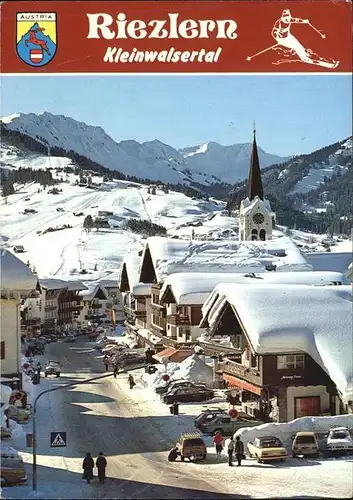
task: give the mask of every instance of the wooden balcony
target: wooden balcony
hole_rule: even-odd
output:
[[[139,318],[142,317],[146,317],[147,312],[145,308],[144,310],[137,310],[133,311],[134,314],[136,318],[139,317]]]
[[[165,327],[160,327],[152,323],[150,328],[153,334],[159,337],[164,338],[165,338],[166,334]]]
[[[262,375],[260,371],[254,368],[249,368],[241,364],[234,361],[228,360],[230,359],[226,359],[219,363],[219,369],[220,371],[234,376],[251,383],[258,385],[262,385]]]
[[[166,318],[167,323],[168,323],[174,326],[190,325],[190,320],[188,316],[187,315],[183,315],[179,313],[173,313],[175,314],[167,315]]]

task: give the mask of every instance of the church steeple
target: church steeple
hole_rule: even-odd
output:
[[[252,151],[250,164],[250,168],[248,182],[248,197],[250,201],[254,199],[256,195],[263,201],[263,190],[261,176],[259,160],[256,140],[256,136],[255,121],[254,126],[253,135],[254,133]]]

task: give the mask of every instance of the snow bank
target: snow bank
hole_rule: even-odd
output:
[[[197,354],[193,354],[184,360],[179,364],[179,370],[177,374],[179,378],[199,383],[204,383],[207,385],[211,385],[213,381],[213,372],[212,368],[205,363]]]
[[[333,426],[345,426],[351,431],[353,431],[353,414],[346,415],[319,417],[302,417],[286,423],[270,423],[264,424],[254,427],[247,427],[237,430],[234,436],[240,436],[245,446],[256,438],[264,436],[275,436],[279,438],[286,447],[291,448],[292,436],[301,431],[311,431],[320,434],[324,434]]]
[[[198,355],[194,354],[179,363],[175,363],[171,362],[166,364],[165,368],[157,365],[158,371],[153,374],[143,374],[142,379],[145,384],[154,389],[158,387],[167,385],[170,381],[177,380],[183,380],[206,384],[207,385],[211,385],[213,381],[213,369],[205,363]],[[167,374],[170,378],[168,382],[163,381],[163,375]]]

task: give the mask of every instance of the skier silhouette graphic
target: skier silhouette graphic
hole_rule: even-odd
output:
[[[271,32],[272,37],[276,40],[275,44],[262,50],[251,56],[246,57],[249,62],[254,58],[266,52],[276,48],[283,48],[286,55],[289,53],[298,57],[298,59],[282,59],[275,62],[272,64],[277,64],[295,62],[302,62],[329,68],[337,68],[339,61],[328,60],[322,57],[319,57],[313,54],[311,50],[305,48],[294,35],[290,31],[292,24],[304,24],[311,27],[315,31],[324,39],[326,38],[325,34],[313,26],[308,19],[304,19],[292,17],[291,13],[289,9],[284,9],[281,16],[275,23]]]
[[[51,54],[47,46],[47,42],[43,40],[38,39],[36,35],[37,35],[38,32],[42,32],[46,30],[43,28],[37,27],[39,28],[33,28],[28,32],[30,37],[29,40],[25,40],[25,44],[27,48],[29,43],[31,43],[35,45],[39,45],[42,49],[42,50],[46,51],[49,56],[51,55]]]

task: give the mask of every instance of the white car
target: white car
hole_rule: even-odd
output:
[[[347,427],[335,427],[330,429],[327,439],[326,450],[326,455],[330,456],[342,454],[353,454],[353,440]]]

